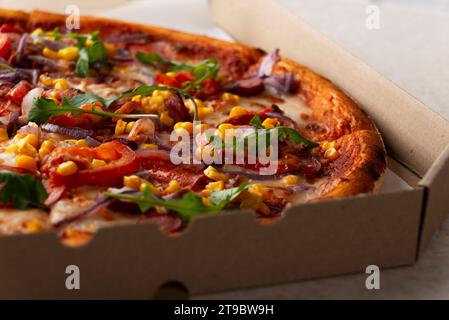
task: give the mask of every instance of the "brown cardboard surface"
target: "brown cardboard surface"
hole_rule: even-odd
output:
[[[91,242],[81,248],[65,248],[52,233],[26,236],[0,237],[0,298],[151,298],[161,285],[169,281],[180,281],[194,294],[326,276],[361,271],[371,264],[387,267],[414,263],[420,213],[420,206],[423,189],[409,191],[366,197],[361,196],[338,201],[323,202],[292,207],[279,222],[271,225],[259,225],[251,214],[238,212],[219,215],[198,217],[184,233],[176,237],[166,237],[159,232],[154,224],[148,223],[102,229]],[[81,290],[70,291],[65,288],[65,267],[72,264],[80,267]]]

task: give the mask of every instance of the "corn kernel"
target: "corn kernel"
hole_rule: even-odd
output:
[[[185,130],[191,134],[193,131],[193,126],[192,122],[179,122],[174,125],[174,130]]]
[[[14,137],[13,139],[17,139],[15,140],[20,139],[21,139],[25,137],[26,135],[22,133],[17,133]]]
[[[56,59],[58,58],[58,54],[57,52],[50,49],[46,47],[45,47],[42,52],[43,55],[48,58],[52,59]]]
[[[150,98],[149,103],[155,106],[158,106],[163,105],[164,102],[164,98],[161,96],[153,96],[151,97]]]
[[[50,86],[53,85],[54,82],[53,79],[43,74],[39,76],[39,80],[42,84],[46,86]]]
[[[37,220],[38,219],[34,219],[25,222],[25,229],[29,232],[38,232],[44,229],[43,228],[41,221]]]
[[[249,192],[254,195],[261,196],[262,198],[266,192],[266,188],[262,185],[258,183],[253,183],[248,189]]]
[[[6,147],[4,151],[10,153],[17,153],[19,151],[19,147],[18,144],[11,144],[10,146]]]
[[[153,97],[157,97],[157,96],[167,99],[165,98],[169,98],[171,96],[171,92],[167,90],[154,90],[152,94]]]
[[[192,100],[188,99],[190,100],[185,101],[185,106],[190,110],[188,111],[193,112],[195,108],[194,104],[193,104]],[[204,105],[202,101],[198,99],[194,99],[195,102],[198,108],[199,109],[204,108]]]
[[[167,72],[166,74],[167,76],[172,78],[176,77],[177,73],[173,72]]]
[[[107,51],[107,56],[109,57],[113,57],[115,53],[117,48],[112,44],[108,43],[104,43],[104,45]]]
[[[39,150],[39,157],[42,159],[49,154],[50,154],[51,151],[47,148],[41,147]]]
[[[133,96],[131,100],[135,102],[140,102],[142,98],[141,95],[136,95],[134,96]]]
[[[125,176],[123,179],[123,185],[127,187],[135,190],[139,190],[141,183],[141,178],[135,175],[131,175],[133,176]]]
[[[240,208],[245,209],[252,209],[257,210],[262,202],[262,198],[259,196],[255,195],[251,195],[245,199],[240,203]]]
[[[223,180],[221,181],[226,181],[228,180],[228,176],[226,174],[218,172],[213,166],[210,166],[203,171],[205,175],[209,178],[213,180],[218,181]]]
[[[106,162],[103,160],[97,159],[93,159],[92,162],[92,167],[95,168],[96,168],[106,165]]]
[[[290,186],[295,185],[299,183],[300,179],[297,175],[287,175],[282,179],[282,183],[287,186]]]
[[[144,149],[158,149],[158,146],[155,144],[143,144],[139,146],[141,147],[139,148]]]
[[[68,47],[58,50],[57,54],[59,58],[69,61],[74,61],[78,59],[78,55],[79,55],[77,47]]]
[[[120,135],[124,133],[125,133],[126,128],[127,124],[126,122],[122,120],[118,120],[115,127],[115,135]]]
[[[232,108],[229,114],[230,117],[235,117],[244,115],[248,114],[248,112],[244,107],[238,106],[236,106]]]
[[[263,202],[261,202],[258,207],[257,210],[259,212],[265,215],[269,215],[271,211],[269,207]]]
[[[89,146],[86,140],[84,139],[79,139],[81,140],[77,140],[75,144],[75,146],[80,147],[89,147]]]
[[[266,118],[262,123],[262,124],[266,129],[270,129],[275,127],[277,125],[278,121],[277,119],[273,118]]]
[[[169,116],[167,112],[162,112],[160,116],[160,119],[161,123],[167,126],[169,126],[173,125],[174,120]]]
[[[224,189],[224,182],[222,181],[217,181],[215,182],[211,182],[206,185],[206,190],[213,191],[220,191]]]
[[[57,89],[68,89],[69,87],[69,86],[68,82],[64,79],[55,79],[54,82],[54,88]]]
[[[335,148],[330,148],[325,151],[324,156],[325,158],[330,160],[334,160],[338,158],[340,154],[339,153]]]
[[[33,36],[39,36],[44,34],[44,32],[42,28],[38,28],[34,30],[33,30],[30,35]]]
[[[131,132],[132,128],[133,128],[136,122],[135,121],[132,121],[128,122],[125,129],[126,133],[127,133]]]
[[[91,45],[95,42],[91,39],[87,39],[85,43],[86,47],[88,47],[93,46]]]
[[[333,141],[331,142],[326,142],[321,145],[322,149],[325,150],[329,149],[330,148],[335,148],[335,142]]]
[[[222,99],[225,101],[231,103],[238,103],[240,101],[240,97],[237,95],[226,92],[224,94],[223,92]]]
[[[207,116],[213,113],[214,113],[214,109],[211,107],[198,107],[198,117],[199,119],[203,119]]]
[[[75,174],[77,172],[78,168],[75,162],[71,161],[67,161],[62,163],[57,167],[57,173],[63,176],[67,176]]]
[[[205,197],[201,197],[202,203],[207,206],[212,206],[213,204],[210,199]]]
[[[161,191],[155,186],[150,182],[148,181],[142,181],[140,185],[140,191],[144,191],[146,188],[150,188],[151,192],[156,195],[160,195],[161,193]]]
[[[181,188],[180,184],[175,180],[171,180],[165,190],[166,193],[173,193],[179,191]]]
[[[226,132],[231,133],[231,130],[234,130],[234,125],[227,123],[223,123],[218,126],[217,132],[221,137],[223,140],[225,137]]]
[[[28,143],[35,147],[37,147],[39,143],[39,139],[37,135],[33,134],[29,134],[22,138],[22,140],[26,143]]]
[[[23,140],[19,143],[18,147],[19,145],[18,153],[29,156],[34,157],[37,155],[37,151],[35,147],[29,143],[28,143]]]
[[[7,133],[7,129],[5,128],[0,128],[0,141],[7,141],[9,138]]]
[[[34,158],[30,156],[26,155],[21,155],[17,157],[16,162],[16,166],[22,168],[23,168],[31,172],[36,172],[37,168],[36,162]]]

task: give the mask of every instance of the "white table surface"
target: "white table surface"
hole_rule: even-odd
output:
[[[283,5],[391,80],[422,101],[449,121],[449,1],[443,0],[298,0],[277,0]],[[194,298],[233,299],[314,299],[359,298],[445,299],[449,298],[449,219],[447,219],[426,252],[415,266],[381,271],[381,289],[369,291],[365,287],[365,274],[353,275],[228,292],[203,296]],[[139,6],[144,5],[146,10],[133,19],[139,22],[166,26],[201,33],[207,30],[208,35],[223,36],[222,32],[214,26],[207,15],[206,0],[137,0]],[[134,17],[136,3],[128,0],[99,1],[83,0],[76,1],[62,0],[58,1],[40,0],[38,6],[42,9],[61,11],[66,4],[79,4],[82,14],[94,14],[122,18]],[[365,27],[366,5],[379,5],[381,22],[379,30],[369,30]],[[22,8],[30,9],[37,6],[35,0],[0,0],[0,7]],[[126,7],[118,7],[124,3]]]

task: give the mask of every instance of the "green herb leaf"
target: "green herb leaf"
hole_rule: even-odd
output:
[[[65,98],[64,99],[62,104],[58,106],[54,100],[42,97],[38,97],[33,102],[33,106],[30,110],[28,114],[28,120],[40,124],[47,122],[48,119],[53,116],[69,113],[73,115],[87,114],[91,114],[100,116],[105,117],[113,117],[133,119],[148,118],[154,118],[158,115],[148,114],[122,114],[110,112],[98,111],[94,109],[88,110],[79,109],[77,106],[72,105],[70,101]]]
[[[226,189],[219,191],[213,191],[209,198],[211,202],[215,204],[218,208],[222,208],[226,206],[227,205],[239,195],[243,191],[249,188],[250,185],[247,181],[246,183],[242,183],[240,186],[228,189]]]
[[[141,62],[145,64],[152,65],[156,67],[159,64],[169,65],[169,66],[174,64],[168,60],[165,59],[158,54],[154,52],[150,54],[145,53],[140,51],[139,50],[136,54],[136,58]]]
[[[84,78],[89,76],[90,72],[89,67],[89,56],[88,49],[86,48],[83,48],[79,49],[79,57],[76,64],[75,71],[76,75],[77,75]]]
[[[26,174],[18,174],[6,172],[0,172],[0,180],[1,184],[0,197],[0,201],[4,204],[12,203],[15,208],[20,209],[24,209],[31,206],[41,208],[46,208],[42,203],[48,196],[46,191],[41,182],[41,181],[35,179],[34,175]]]
[[[263,126],[261,121],[259,115],[256,115],[251,119],[250,124],[250,125],[254,126],[256,128],[260,129],[264,129],[264,126]]]
[[[99,61],[103,61],[106,60],[107,55],[107,51],[102,41],[100,40],[95,40],[92,44],[92,45],[88,47],[87,52],[88,50],[89,64],[92,64]]]
[[[250,184],[246,183],[238,187],[215,192],[211,195],[210,200],[215,204],[211,206],[203,204],[201,197],[194,193],[190,192],[183,195],[181,199],[163,199],[153,196],[149,188],[145,188],[143,192],[136,195],[122,194],[108,192],[104,195],[108,197],[130,201],[136,203],[141,211],[144,212],[155,206],[160,206],[176,212],[181,216],[181,218],[185,223],[190,221],[195,216],[205,214],[218,213],[244,190],[248,188]]]
[[[192,89],[201,90],[200,84],[205,80],[209,78],[214,78],[217,76],[220,66],[217,60],[213,58],[202,61],[195,65],[192,65],[184,63],[177,63],[173,61],[170,61],[162,57],[158,54],[153,52],[154,53],[148,54],[140,51],[136,53],[136,58],[143,63],[156,67],[159,65],[166,67],[168,71],[172,72],[187,71],[192,73],[195,78],[195,81],[188,81],[182,84],[187,88],[183,89],[188,92]]]
[[[262,134],[268,135],[267,136],[265,141],[269,141],[271,132],[277,132],[279,141],[283,142],[287,140],[296,143],[300,143],[304,144],[308,148],[314,148],[319,146],[319,144],[313,141],[307,139],[302,136],[296,129],[289,127],[279,125],[274,128],[269,129],[265,129],[258,115],[256,115],[251,119],[250,124],[259,130],[258,132],[253,134],[258,137]],[[240,138],[248,140],[250,135],[245,136]],[[261,132],[259,131],[264,130]]]

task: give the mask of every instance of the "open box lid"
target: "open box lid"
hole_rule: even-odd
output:
[[[449,197],[445,195],[445,188],[449,179],[449,136],[449,123],[433,112],[422,103],[379,74],[364,63],[313,29],[299,18],[271,0],[209,0],[212,17],[216,23],[237,40],[243,43],[269,50],[280,48],[282,53],[328,78],[346,92],[361,105],[374,121],[382,134],[390,155],[423,178],[418,185],[427,189],[423,207],[423,220],[421,226],[421,239],[419,253],[425,248],[432,235],[441,223],[449,208]],[[410,130],[409,123],[412,119],[415,126],[414,131]]]

